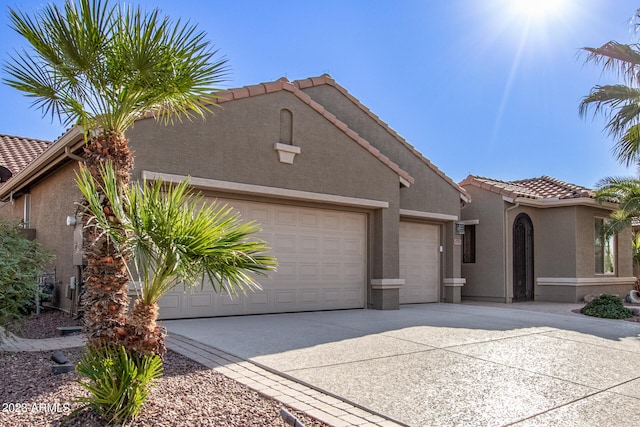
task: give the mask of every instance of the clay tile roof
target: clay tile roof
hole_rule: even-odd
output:
[[[51,145],[51,141],[46,141],[23,137],[0,134],[0,165],[9,169],[14,176],[27,166],[47,149]]]
[[[495,179],[470,175],[460,183],[461,186],[470,185],[489,190],[513,198],[520,197],[534,199],[563,199],[594,198],[595,194],[593,190],[584,187],[569,183],[547,176],[511,181],[503,181]]]

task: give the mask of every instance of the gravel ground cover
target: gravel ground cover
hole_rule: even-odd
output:
[[[73,318],[68,314],[59,310],[48,308],[43,308],[40,315],[33,314],[27,317],[22,325],[10,327],[9,330],[16,335],[23,338],[38,339],[60,336],[59,332],[56,328],[62,326],[82,326],[82,320]]]
[[[278,413],[283,406],[280,402],[261,395],[245,386],[179,354],[170,351],[165,355],[163,376],[153,390],[139,417],[130,425],[140,426],[286,426]],[[0,351],[0,426],[60,426],[69,413],[82,405],[72,402],[75,396],[86,395],[84,389],[74,381],[79,378],[75,372],[53,375],[51,371],[51,352],[27,352],[13,353]],[[49,336],[57,336],[56,328],[71,318],[48,311],[35,320],[30,318],[22,327],[23,334],[33,338],[31,329],[37,325],[49,330]],[[67,422],[69,427],[84,427],[107,426],[91,410],[85,410]],[[288,408],[305,426],[319,427],[327,425],[303,414]],[[84,347],[62,350],[68,359],[74,363],[80,360]]]

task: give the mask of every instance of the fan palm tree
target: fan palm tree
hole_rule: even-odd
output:
[[[614,155],[619,161],[627,166],[637,163],[640,159],[640,45],[636,44],[627,45],[611,41],[598,48],[587,47],[583,49],[588,53],[587,61],[600,66],[607,71],[612,71],[622,78],[624,84],[606,85],[597,85],[593,87],[589,95],[582,99],[579,108],[580,116],[585,116],[590,108],[594,107],[594,113],[603,113],[607,121],[605,128],[616,140],[613,150]]]
[[[80,125],[85,134],[84,163],[98,182],[102,182],[100,165],[107,161],[114,165],[117,187],[123,189],[127,187],[134,161],[124,132],[141,116],[150,113],[167,124],[176,118],[204,117],[209,110],[211,93],[226,73],[225,59],[217,60],[217,53],[205,39],[205,34],[194,25],[161,17],[159,11],[144,12],[139,8],[109,4],[107,0],[66,0],[63,7],[48,5],[33,15],[11,9],[9,15],[12,28],[27,40],[30,49],[16,52],[3,67],[8,76],[4,82],[33,98],[33,105],[52,117],[57,117],[66,125]],[[98,233],[88,233],[84,247],[89,262],[85,272],[84,318],[90,344],[97,345],[117,339],[116,330],[124,325],[129,302],[127,295],[127,256],[118,253],[109,236]],[[103,209],[109,220],[115,220],[108,200],[104,198]]]
[[[604,231],[608,235],[616,234],[625,229],[631,227],[633,218],[640,218],[640,180],[632,177],[607,177],[600,180],[596,185],[596,198],[599,202],[610,201],[615,201],[618,205],[618,209],[611,214]]]
[[[233,213],[230,208],[204,203],[202,196],[190,193],[188,179],[177,185],[164,185],[160,180],[148,185],[146,181],[120,192],[115,183],[115,169],[109,163],[99,169],[104,181],[97,181],[86,167],[81,167],[77,177],[78,186],[87,201],[88,225],[96,228],[96,232],[108,235],[117,248],[130,253],[134,269],[130,277],[138,293],[127,325],[117,330],[127,347],[141,355],[164,354],[164,329],[157,325],[159,298],[183,283],[185,287],[204,286],[205,278],[218,293],[234,294],[259,287],[252,274],[262,274],[275,269],[276,261],[265,253],[268,249],[262,241],[248,238],[260,228],[256,223],[242,223],[238,215]],[[115,221],[104,212],[100,194],[104,194],[109,201]]]
[[[623,230],[632,227],[633,221],[640,218],[640,180],[632,177],[607,177],[600,180],[596,185],[596,198],[599,202],[608,201],[616,201],[619,205],[618,209],[611,214],[603,230],[604,235],[612,235],[618,233]],[[636,269],[640,268],[640,233],[634,232],[632,243],[632,253],[634,265]],[[640,290],[640,276],[636,281],[636,290]]]

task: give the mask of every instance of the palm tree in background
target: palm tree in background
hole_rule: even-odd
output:
[[[604,71],[609,71],[615,74],[623,81],[619,84],[594,86],[589,94],[581,102],[579,108],[580,115],[584,117],[591,108],[595,114],[604,114],[606,121],[605,130],[616,139],[613,152],[616,159],[627,166],[640,162],[640,44],[622,44],[615,41],[610,41],[598,48],[586,47],[582,49],[588,53],[586,61],[602,67]],[[640,17],[640,8],[636,13],[635,17],[637,30]]]
[[[598,202],[613,201],[618,203],[618,209],[612,213],[606,222],[603,232],[606,236],[616,234],[627,228],[632,228],[633,224],[640,218],[640,179],[632,177],[607,177],[600,180],[596,185],[596,199]],[[636,271],[640,271],[640,232],[633,231],[632,250],[633,261]],[[640,290],[640,276],[636,281],[636,290]]]
[[[206,117],[214,88],[226,75],[226,60],[217,58],[217,53],[196,26],[160,16],[159,10],[145,12],[131,6],[110,5],[107,0],[66,0],[62,8],[49,4],[32,15],[11,9],[9,15],[12,28],[28,41],[28,49],[15,52],[3,67],[8,76],[4,82],[33,98],[33,105],[43,111],[43,115],[59,118],[64,124],[81,126],[85,134],[84,165],[97,182],[97,188],[102,190],[104,183],[100,166],[108,162],[114,166],[116,185],[120,192],[128,186],[134,159],[124,132],[142,115],[151,114],[166,124],[178,118]],[[88,264],[85,273],[84,318],[90,345],[119,340],[117,331],[125,325],[128,306],[127,252],[119,253],[111,235],[97,232],[87,233],[85,248]],[[108,197],[100,201],[107,220],[118,224]]]
[[[262,241],[248,238],[260,229],[256,223],[242,223],[239,217],[228,208],[204,203],[202,196],[190,193],[188,179],[177,185],[164,185],[160,180],[148,185],[146,181],[133,185],[122,192],[116,187],[115,170],[109,163],[101,168],[101,175],[107,179],[98,183],[86,167],[81,167],[77,177],[78,186],[87,201],[88,225],[107,235],[120,250],[129,252],[133,262],[132,281],[138,294],[126,327],[116,329],[126,347],[143,356],[156,354],[161,355],[166,351],[164,344],[165,330],[157,325],[159,299],[168,292],[182,284],[187,288],[204,285],[206,279],[217,292],[233,295],[248,289],[260,289],[252,275],[263,275],[275,269],[275,259],[265,254],[268,249]],[[100,194],[108,198],[116,220],[110,220],[104,211]]]
[[[640,180],[632,177],[607,177],[600,180],[596,185],[596,200],[599,202],[612,201],[618,203],[618,209],[610,215],[610,220],[606,222],[605,234],[610,235],[618,233],[627,228],[631,227],[634,218],[640,217]]]

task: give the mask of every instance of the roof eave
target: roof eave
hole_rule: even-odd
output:
[[[37,158],[5,184],[0,187],[0,200],[3,200],[12,195],[18,193],[35,180],[52,169],[61,162],[69,158],[64,148],[70,149],[72,153],[84,143],[84,138],[82,130],[79,126],[75,126],[64,134]]]
[[[583,197],[568,199],[535,199],[518,197],[513,199],[512,203],[516,203],[527,206],[542,208],[550,208],[572,206],[583,206],[594,207],[613,211],[618,209],[618,205],[614,203],[608,202],[599,203],[599,202],[592,198]]]

